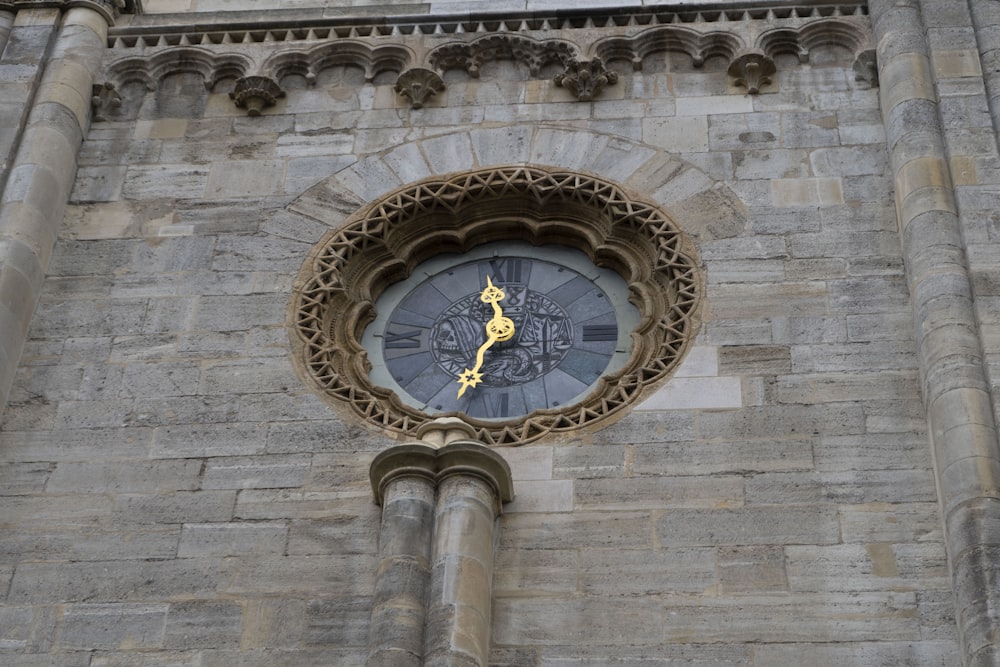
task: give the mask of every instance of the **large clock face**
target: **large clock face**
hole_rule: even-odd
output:
[[[481,420],[510,420],[541,410],[569,406],[588,395],[600,377],[620,369],[629,357],[632,331],[639,320],[638,312],[628,301],[628,286],[616,272],[595,266],[584,253],[559,246],[533,246],[515,241],[483,245],[461,255],[441,255],[420,265],[409,278],[388,288],[378,299],[376,319],[368,326],[362,339],[372,364],[371,381],[394,390],[403,402],[429,414],[459,412]],[[513,327],[513,335],[505,339],[491,328],[501,316]]]

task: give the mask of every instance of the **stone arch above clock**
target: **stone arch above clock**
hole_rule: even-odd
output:
[[[369,382],[366,354],[359,341],[383,286],[403,279],[418,264],[444,249],[461,252],[492,240],[505,239],[566,245],[586,254],[596,263],[613,269],[626,279],[642,317],[633,334],[634,350],[627,367],[601,381],[589,397],[563,410],[542,410],[509,423],[474,424],[482,441],[494,444],[519,444],[549,433],[604,425],[668,378],[690,344],[697,327],[703,288],[700,269],[689,231],[698,239],[734,236],[744,227],[745,207],[735,195],[696,168],[662,151],[594,133],[521,127],[447,134],[363,158],[310,189],[288,207],[288,213],[305,216],[331,227],[307,258],[296,282],[289,318],[293,357],[301,376],[330,403],[349,406],[355,415],[406,438],[432,417],[399,402],[394,394]],[[483,167],[501,156],[527,158],[522,162]],[[542,154],[561,166],[539,166]],[[610,173],[626,177],[618,181],[596,175]],[[424,176],[407,185],[401,183],[408,176]],[[650,195],[635,194],[635,183]]]
[[[357,158],[345,156],[342,168],[305,191],[289,204],[288,210],[320,223],[324,227],[337,228],[360,208],[407,184],[427,178],[498,165],[544,165],[595,175],[619,185],[662,209],[670,217],[679,222],[696,243],[739,236],[747,219],[747,206],[733,190],[698,167],[667,151],[636,141],[625,140],[619,136],[579,129],[541,125],[519,125],[449,132],[403,143],[377,154],[361,154]],[[400,140],[409,130],[399,128]]]

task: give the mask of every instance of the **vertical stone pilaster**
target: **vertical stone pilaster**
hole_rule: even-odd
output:
[[[1000,451],[967,265],[962,229],[946,152],[933,75],[919,1],[900,2],[873,0],[870,7],[877,42],[881,101],[896,189],[897,214],[914,314],[925,403],[930,427],[936,477],[944,523],[964,665],[1000,665],[997,610],[1000,606],[1000,593],[995,586],[1000,548]]]
[[[371,465],[370,476],[376,499],[383,507],[379,541],[379,559],[369,634],[368,667],[486,666],[491,632],[492,580],[497,524],[502,505],[514,497],[509,466],[500,455],[478,442],[454,439],[473,432],[450,423],[443,429],[438,423],[421,432],[424,441],[396,446],[379,454]]]
[[[107,41],[108,22],[106,13],[89,7],[75,7],[66,12],[9,169],[0,201],[0,409],[5,407],[20,355],[75,176],[78,151],[89,124],[92,90]]]
[[[58,34],[61,12],[54,8],[19,9],[11,15],[13,20],[5,30],[4,45],[0,55],[0,65],[17,69],[19,76],[0,79],[0,196],[4,190],[36,96],[45,70],[48,55]],[[0,209],[4,205],[0,197]]]
[[[429,588],[436,477],[434,467],[435,449],[420,442],[394,447],[380,454],[371,465],[371,478],[377,500],[382,506],[379,540],[379,557],[369,630],[369,644],[368,667],[420,667],[422,663],[426,600]]]
[[[436,508],[432,576],[425,637],[425,666],[430,667],[486,667],[488,660],[491,626],[492,580],[497,519],[503,502],[513,496],[509,488],[509,470],[500,455],[475,441],[458,441],[445,446],[441,451],[441,477]]]

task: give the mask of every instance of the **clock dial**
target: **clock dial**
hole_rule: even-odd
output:
[[[378,316],[365,333],[364,341],[373,365],[372,380],[394,390],[404,402],[431,414],[457,412],[482,420],[512,420],[537,410],[567,406],[583,398],[603,374],[619,369],[627,358],[631,332],[639,318],[636,309],[627,302],[628,290],[623,279],[612,271],[595,267],[583,253],[556,246],[535,247],[518,242],[482,245],[468,254],[441,256],[420,266],[410,278],[389,288],[377,303]],[[496,303],[513,324],[514,334],[507,340],[492,339],[487,326],[496,316],[493,303],[480,298],[491,283],[502,291],[504,298]],[[478,365],[479,379],[473,387],[459,381],[462,374]],[[480,363],[476,354],[490,339]]]

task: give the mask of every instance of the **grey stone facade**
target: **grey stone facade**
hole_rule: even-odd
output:
[[[702,665],[999,665],[1000,451],[996,429],[1000,374],[999,75],[1000,4],[978,0],[922,0],[792,4],[752,0],[720,3],[515,0],[395,3],[301,0],[0,1],[0,391],[6,406],[0,426],[0,664],[15,667],[228,667],[480,664],[515,667]],[[661,209],[692,240],[700,270],[696,333],[669,379],[606,421],[481,453],[493,471],[509,466],[514,500],[480,478],[447,477],[431,463],[381,495],[371,467],[416,438],[367,423],[347,403],[325,400],[291,359],[294,281],[314,245],[365,206],[424,179],[511,165],[537,166],[598,177]],[[464,564],[473,560],[488,574],[473,582]]]

